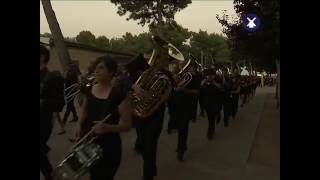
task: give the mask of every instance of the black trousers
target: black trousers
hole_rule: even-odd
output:
[[[201,91],[198,99],[200,108],[200,114],[203,115],[204,115],[204,108],[203,95],[201,93]]]
[[[53,178],[51,177],[53,169],[51,164],[47,156],[47,155],[50,150],[50,149],[47,145],[47,143],[50,137],[52,130],[53,125],[52,124],[52,114],[54,113],[50,112],[42,111],[40,109],[40,170],[45,178],[46,180],[50,180]]]
[[[231,115],[232,109],[232,100],[230,96],[228,95],[229,96],[225,96],[223,105],[224,119],[223,117],[224,121],[224,124],[227,125],[229,124],[229,119]]]
[[[215,112],[217,116],[217,122],[219,123],[221,119],[221,110],[223,109],[223,105],[225,100],[225,98],[221,97],[224,95],[220,95],[215,98],[216,102],[215,106],[214,104],[215,108]]]
[[[70,114],[70,112],[72,112],[74,120],[77,120],[78,118],[78,117],[74,104],[74,99],[73,99],[69,101],[67,105],[66,111],[63,118],[63,123],[67,123],[66,122]]]
[[[192,101],[190,102],[190,106],[192,106],[191,110],[190,108],[191,112],[191,118],[192,120],[196,120],[197,118],[198,103],[198,95],[197,97],[196,95],[192,97]]]
[[[157,154],[157,148],[158,142],[162,129],[164,116],[164,112],[165,108],[163,107],[161,110],[154,115],[149,118],[140,121],[136,126],[137,133],[136,146],[142,148],[140,149],[143,159],[144,163],[143,164],[143,174],[144,180],[152,180],[157,174],[157,168],[156,164]]]
[[[246,92],[243,94],[243,96],[242,105],[246,104],[248,101],[248,94],[250,93]]]
[[[177,123],[176,125],[177,119],[176,121],[177,117],[176,112],[177,107],[175,106],[174,106],[173,102],[169,101],[168,104],[168,111],[169,115],[168,126],[168,130],[176,129],[177,127]]]
[[[232,105],[231,106],[231,116],[234,118],[236,115],[238,110],[239,98],[239,94],[232,94],[231,101]]]
[[[213,135],[215,131],[216,121],[220,113],[220,104],[215,104],[211,103],[211,104],[205,106],[205,110],[207,114],[208,122],[208,129],[207,134],[211,134]]]
[[[189,129],[189,125],[191,118],[192,120],[192,116],[191,114],[189,115],[185,112],[179,112],[180,116],[177,118],[178,136],[177,152],[182,153],[184,153],[187,149],[187,141]]]

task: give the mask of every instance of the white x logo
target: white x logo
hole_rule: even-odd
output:
[[[252,28],[256,27],[256,24],[254,22],[256,19],[256,17],[252,18],[254,19],[250,19],[248,16],[247,19],[249,22],[247,25],[247,27]]]

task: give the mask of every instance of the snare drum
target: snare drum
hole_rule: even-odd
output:
[[[88,172],[89,168],[93,165],[94,162],[102,157],[102,149],[98,144],[92,143],[86,143],[77,147],[59,164],[54,171],[54,175],[57,180],[74,180],[78,179]]]

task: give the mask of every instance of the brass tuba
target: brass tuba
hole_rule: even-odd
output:
[[[141,75],[135,83],[137,85],[143,90],[140,97],[134,97],[133,102],[134,114],[141,118],[145,118],[149,116],[156,111],[161,104],[167,99],[170,94],[173,87],[173,83],[169,77],[163,70],[167,67],[170,62],[170,57],[179,60],[184,60],[182,53],[176,48],[171,44],[165,41],[157,36],[153,36],[153,40],[156,46],[148,62],[151,66],[145,71]]]

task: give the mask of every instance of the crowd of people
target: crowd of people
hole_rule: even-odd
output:
[[[110,56],[103,56],[98,58],[88,67],[88,71],[85,75],[81,74],[75,63],[71,63],[65,79],[49,71],[47,65],[50,58],[50,52],[44,47],[40,45],[40,169],[46,180],[53,180],[53,169],[47,155],[50,149],[47,145],[53,126],[52,120],[55,114],[61,127],[59,135],[66,134],[65,125],[71,112],[73,116],[72,122],[77,122],[74,141],[78,140],[89,131],[93,130],[98,137],[97,142],[103,150],[103,155],[90,169],[90,176],[92,180],[112,180],[118,169],[121,161],[122,147],[120,133],[129,131],[132,127],[136,129],[137,137],[134,149],[143,158],[143,180],[153,180],[157,173],[157,148],[164,122],[165,109],[168,108],[169,118],[166,128],[167,133],[172,135],[175,130],[177,134],[177,145],[176,149],[177,159],[182,162],[186,159],[185,154],[188,149],[188,134],[191,122],[196,123],[198,118],[197,112],[209,121],[205,137],[210,141],[214,140],[216,125],[223,120],[224,127],[228,127],[232,120],[236,119],[239,106],[243,107],[255,96],[256,88],[261,86],[261,78],[257,76],[241,76],[237,70],[231,72],[226,68],[213,65],[206,68],[195,67],[191,70],[192,80],[183,88],[173,88],[168,99],[158,107],[156,111],[146,118],[133,116],[132,97],[127,95],[131,92],[139,97],[139,87],[135,87],[134,83],[145,69],[150,68],[146,59],[141,55],[125,66],[125,72],[119,73],[116,59]],[[93,72],[95,76],[95,84],[82,91],[84,97],[79,113],[75,107],[75,97],[65,101],[65,89],[79,81],[79,76],[89,77]],[[174,63],[168,75],[174,84],[174,76],[181,68],[181,63]],[[112,116],[104,123],[98,123],[108,114]],[[60,114],[66,105],[64,116],[60,119]],[[169,68],[162,70],[167,72]]]

